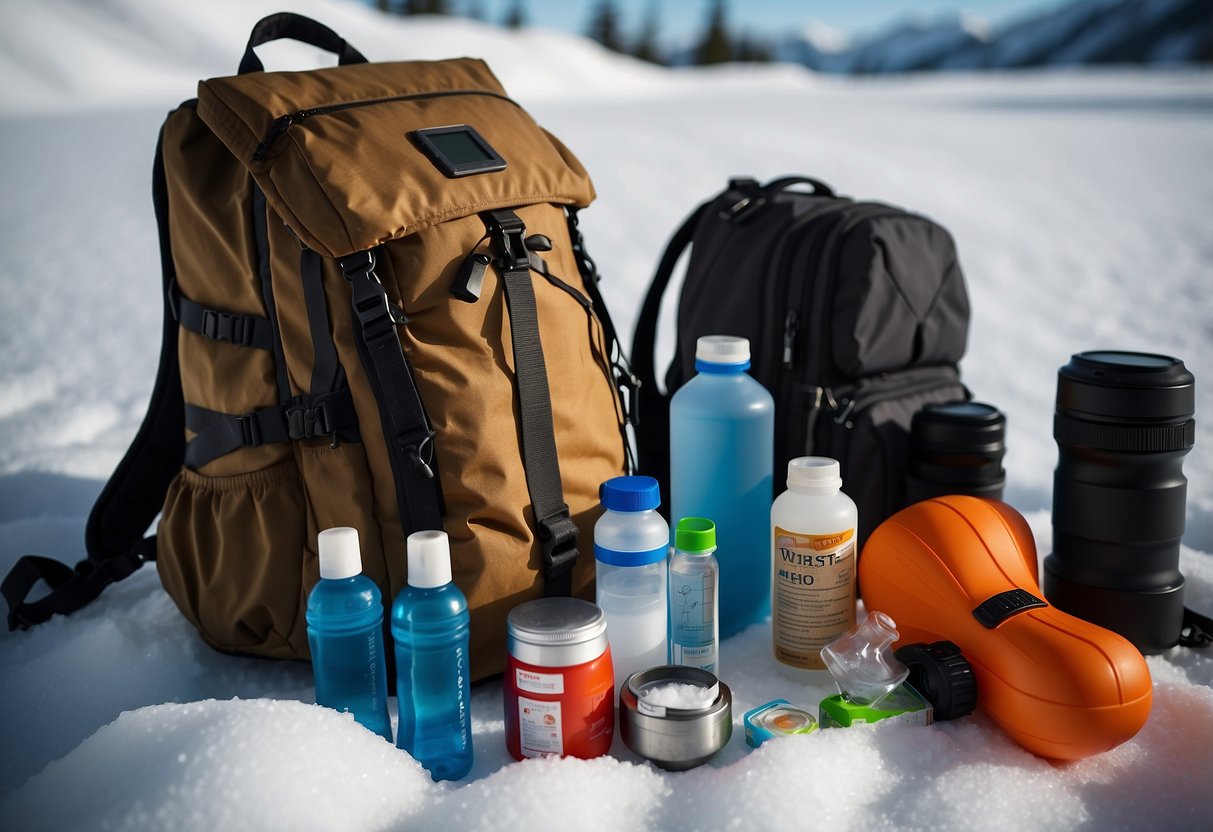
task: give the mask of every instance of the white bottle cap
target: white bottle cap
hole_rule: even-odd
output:
[[[789,461],[788,467],[787,486],[813,489],[815,491],[835,491],[841,489],[842,483],[839,461],[824,457],[799,457]]]
[[[696,343],[696,359],[702,361],[715,364],[742,364],[750,361],[751,357],[749,342],[747,338],[734,336],[720,335],[699,336]]]
[[[358,533],[357,529],[349,527],[337,527],[321,531],[318,536],[319,571],[321,579],[344,579],[360,574],[362,570]]]
[[[411,533],[407,540],[408,585],[418,588],[436,588],[451,582],[452,578],[448,535],[444,531],[428,530]]]

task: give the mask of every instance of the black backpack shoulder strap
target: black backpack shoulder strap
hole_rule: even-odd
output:
[[[638,403],[639,417],[636,432],[639,472],[655,477],[659,481],[664,502],[668,506],[669,466],[669,395],[660,391],[656,382],[655,345],[661,302],[679,259],[691,243],[696,227],[713,200],[699,206],[683,223],[669,242],[645,297],[635,328],[631,350],[632,366],[639,381]]]
[[[72,568],[48,557],[26,556],[19,559],[0,586],[8,607],[9,630],[37,625],[55,614],[69,614],[95,599],[110,584],[126,577],[156,555],[156,537],[143,535],[161,509],[170,482],[182,465],[185,446],[184,407],[177,351],[178,325],[173,301],[176,279],[169,236],[167,185],[162,154],[164,130],[162,126],[156,149],[153,171],[153,200],[158,227],[164,291],[164,314],[160,362],[147,414],[129,449],[100,494],[88,518],[85,534],[87,557]],[[38,581],[44,581],[51,591],[33,603],[27,599]]]

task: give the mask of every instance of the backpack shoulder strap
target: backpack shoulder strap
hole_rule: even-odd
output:
[[[94,600],[109,584],[125,578],[156,555],[156,537],[143,535],[162,507],[167,488],[183,462],[185,445],[184,408],[177,351],[178,326],[172,301],[176,279],[169,236],[167,185],[162,154],[164,128],[157,142],[153,171],[153,200],[158,227],[164,291],[164,313],[161,356],[151,399],[143,423],[124,457],[104,487],[88,518],[85,534],[87,557],[72,567],[47,557],[23,556],[0,584],[0,590],[8,605],[9,630],[39,624],[57,613],[67,615]],[[29,596],[37,582],[44,581],[51,592],[31,603]]]
[[[662,494],[668,506],[669,487],[669,394],[661,392],[657,386],[655,362],[655,343],[661,302],[680,257],[691,244],[695,229],[712,201],[701,205],[684,221],[669,242],[645,297],[635,328],[631,350],[632,366],[639,383],[637,408],[639,412],[636,434],[639,472],[655,477],[659,482]]]

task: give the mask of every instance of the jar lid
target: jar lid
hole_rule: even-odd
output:
[[[544,666],[572,666],[594,659],[607,648],[605,614],[596,604],[574,597],[553,597],[537,599],[517,606],[507,615],[507,650],[517,659],[529,664]]]

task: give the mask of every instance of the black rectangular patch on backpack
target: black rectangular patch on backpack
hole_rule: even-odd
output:
[[[635,331],[632,356],[641,384],[637,438],[640,471],[657,477],[665,490],[669,483],[669,399],[694,373],[695,343],[701,335],[720,334],[746,337],[751,343],[752,375],[772,393],[775,403],[774,493],[784,491],[788,460],[803,455],[831,456],[841,462],[844,490],[858,503],[860,543],[886,517],[903,507],[908,435],[912,415],[925,404],[969,398],[956,366],[965,352],[969,317],[968,296],[954,243],[948,231],[928,218],[888,205],[836,196],[830,186],[806,177],[786,177],[761,185],[753,179],[738,179],[694,212],[672,238],[648,292]],[[676,350],[665,376],[666,394],[657,390],[654,350],[660,303],[680,256],[689,244],[692,253],[678,301]]]

